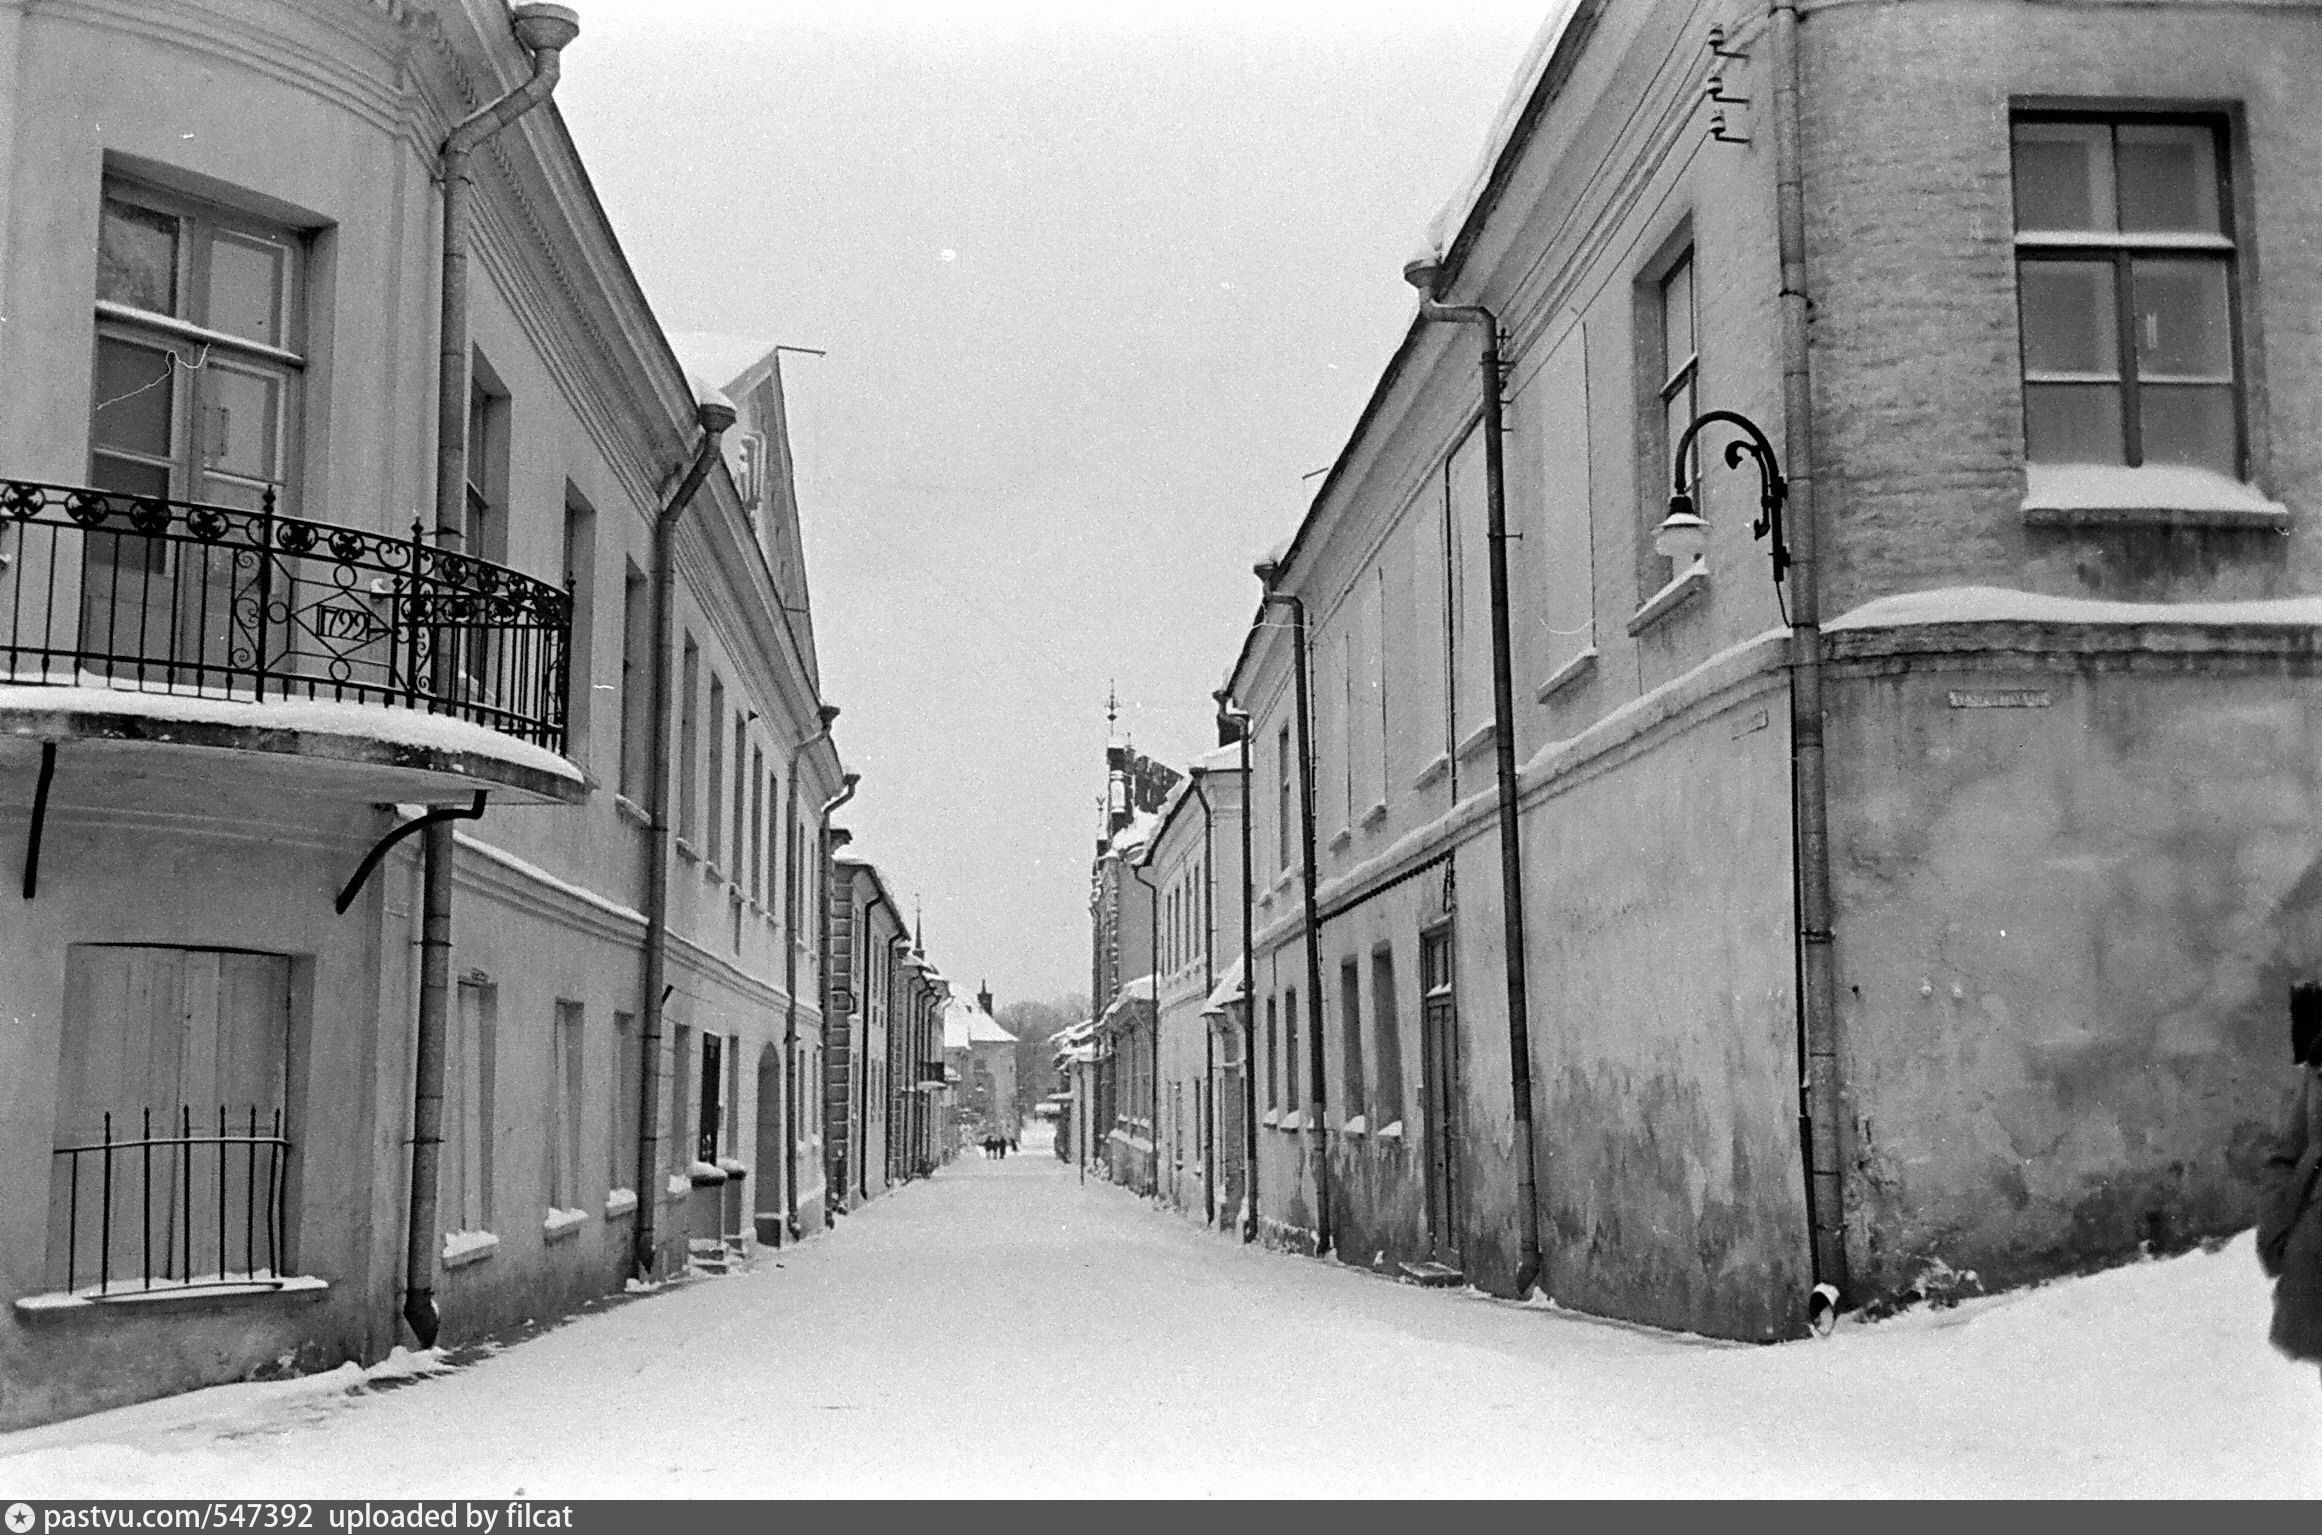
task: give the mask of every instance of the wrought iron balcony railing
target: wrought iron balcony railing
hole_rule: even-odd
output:
[[[276,513],[271,490],[258,510],[24,481],[0,482],[0,681],[105,687],[260,702],[279,700],[343,701],[449,715],[562,752],[571,601],[564,590],[493,563],[410,539],[309,521]]]

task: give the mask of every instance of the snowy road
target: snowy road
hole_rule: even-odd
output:
[[[365,1388],[355,1372],[214,1390],[0,1438],[0,1496],[709,1496],[1065,1494],[1825,1494],[2322,1494],[2322,1381],[2264,1346],[2265,1293],[2248,1242],[1942,1312],[1842,1330],[1830,1340],[1764,1348],[1668,1337],[1467,1295],[1419,1290],[1308,1260],[1246,1249],[1069,1171],[1043,1152],[991,1163],[971,1156],[846,1218],[836,1232],[737,1273],[602,1310],[475,1364],[395,1391]]]

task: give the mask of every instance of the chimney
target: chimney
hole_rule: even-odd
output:
[[[981,983],[977,998],[980,1009],[989,1016],[996,1016],[993,1011],[993,997],[988,986],[988,980]]]

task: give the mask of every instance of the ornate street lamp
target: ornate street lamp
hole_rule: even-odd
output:
[[[1774,581],[1780,585],[1791,561],[1782,530],[1781,514],[1788,490],[1771,443],[1761,429],[1747,417],[1729,410],[1712,410],[1690,422],[1676,446],[1673,486],[1668,515],[1655,532],[1655,551],[1673,561],[1680,573],[1701,557],[1706,549],[1708,525],[1698,514],[1688,489],[1687,467],[1696,438],[1705,427],[1720,422],[1734,426],[1746,435],[1728,443],[1723,454],[1729,468],[1739,468],[1745,456],[1755,460],[1761,479],[1760,514],[1751,526],[1755,538],[1770,539]]]

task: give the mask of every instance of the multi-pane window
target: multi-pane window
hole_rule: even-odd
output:
[[[761,901],[763,893],[763,845],[766,783],[764,769],[764,754],[761,748],[753,748],[751,752],[752,767],[749,781],[751,789],[748,877],[749,895],[753,902]]]
[[[2195,466],[2238,477],[2244,462],[2235,329],[2235,254],[2222,120],[2185,117],[2097,117],[2023,114],[2013,123],[2013,164],[2026,452],[2031,463]]]
[[[626,1012],[613,1013],[615,1071],[609,1076],[612,1095],[609,1109],[606,1172],[608,1189],[628,1188],[636,1169],[637,1117],[641,1087],[641,1048],[633,1014]]]
[[[1699,363],[1694,254],[1688,247],[1657,281],[1653,311],[1659,346],[1658,362],[1660,414],[1650,457],[1651,473],[1643,501],[1650,524],[1657,524],[1664,512],[1676,446],[1699,412]],[[1698,501],[1701,493],[1701,454],[1698,442],[1688,450],[1683,471],[1686,492]],[[1678,575],[1669,559],[1652,554],[1647,565],[1656,586]]]
[[[707,809],[706,839],[703,850],[706,858],[713,862],[719,861],[723,855],[725,760],[724,742],[725,692],[723,681],[712,671],[708,685],[708,710],[706,720],[708,747],[706,799]]]
[[[510,398],[480,353],[475,355],[470,387],[465,462],[463,545],[468,556],[505,564],[508,548]]]
[[[496,1136],[495,1093],[496,988],[485,982],[461,980],[448,1046],[444,1114],[444,1145],[439,1184],[446,1229],[467,1232],[490,1231],[493,1223],[494,1143]]]
[[[582,1048],[583,1004],[559,999],[551,1029],[546,1124],[547,1203],[554,1211],[579,1207],[580,1154],[583,1095]]]
[[[1304,1100],[1300,1095],[1301,1072],[1300,1061],[1301,1031],[1299,1027],[1298,994],[1294,988],[1285,988],[1283,1001],[1285,1089],[1287,1106],[1294,1110],[1303,1104]]]
[[[267,490],[284,493],[302,380],[303,241],[294,233],[141,187],[109,181],[104,188],[97,261],[96,352],[91,440],[92,478],[100,488],[258,509]]]
[[[1265,1016],[1265,1073],[1267,1089],[1267,1104],[1270,1109],[1279,1109],[1282,1101],[1282,1082],[1280,1068],[1280,1031],[1277,999],[1271,996],[1266,999]]]
[[[620,735],[619,794],[634,803],[647,798],[652,733],[651,700],[646,680],[650,673],[653,642],[649,578],[632,562],[624,562],[622,649],[620,663]]]
[[[676,835],[689,841],[697,835],[699,795],[699,694],[700,651],[690,633],[683,639],[679,680],[679,696]]]
[[[1394,955],[1391,946],[1382,946],[1372,953],[1371,1013],[1376,1045],[1373,1054],[1373,1069],[1368,1108],[1380,1128],[1401,1118],[1402,1078],[1401,1040],[1396,1010],[1396,980]]]
[[[731,855],[726,864],[734,883],[739,886],[745,882],[744,864],[749,844],[746,834],[750,784],[754,781],[754,773],[746,778],[744,770],[745,756],[748,750],[748,717],[744,712],[734,715],[731,841]]]
[[[1293,764],[1290,729],[1285,725],[1279,732],[1277,753],[1279,773],[1277,813],[1277,868],[1285,873],[1293,867],[1292,846],[1293,804]]]

